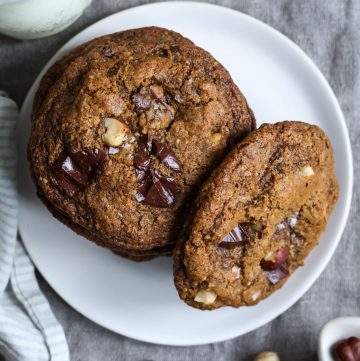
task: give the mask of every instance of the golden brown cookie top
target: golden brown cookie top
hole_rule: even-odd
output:
[[[282,122],[273,125],[265,124],[251,134],[236,146],[213,173],[202,187],[175,252],[174,259],[175,283],[181,298],[192,306],[204,309],[212,309],[226,305],[235,307],[254,304],[266,297],[277,288],[281,286],[291,273],[299,266],[318,241],[326,226],[330,214],[338,196],[338,185],[335,172],[331,144],[322,130],[316,126],[299,122]]]
[[[144,250],[172,243],[182,224],[183,214],[197,187],[235,142],[247,135],[254,126],[252,116],[245,99],[233,82],[227,71],[207,52],[197,47],[189,40],[174,32],[164,29],[151,27],[126,31],[95,39],[74,50],[50,68],[41,83],[34,102],[29,155],[35,180],[41,197],[79,229],[86,229],[86,235],[92,232],[97,242],[114,249],[122,248]]]

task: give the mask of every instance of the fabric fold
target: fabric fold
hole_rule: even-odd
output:
[[[16,124],[18,117],[18,110],[16,105],[11,99],[7,98],[5,93],[0,91],[0,354],[4,356],[6,360],[27,361],[33,360],[40,361],[69,361],[69,352],[64,332],[61,326],[53,314],[47,300],[40,290],[35,274],[35,269],[28,256],[18,235],[18,214],[16,172]]]

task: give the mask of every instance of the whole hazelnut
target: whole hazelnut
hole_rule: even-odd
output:
[[[105,121],[105,125],[106,131],[102,136],[102,141],[103,139],[104,143],[111,147],[117,147],[121,145],[124,140],[125,136],[128,132],[129,130],[127,126],[118,120],[114,118],[105,118],[104,123]]]
[[[343,340],[336,344],[333,351],[334,355],[336,361],[360,361],[360,338],[354,337],[350,337],[350,338]]]
[[[277,353],[273,352],[263,352],[259,354],[258,354],[255,359],[254,361],[280,361],[279,357],[278,357]]]

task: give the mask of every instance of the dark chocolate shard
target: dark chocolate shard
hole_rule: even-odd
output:
[[[240,246],[245,242],[249,242],[250,238],[243,224],[239,224],[231,230],[223,239],[222,242],[220,242],[219,246],[221,247],[230,249],[235,248]]]
[[[150,188],[152,184],[152,179],[151,175],[149,171],[140,171],[136,170],[137,179],[138,185],[138,192],[143,195],[144,199]]]
[[[151,158],[152,142],[152,138],[146,135],[141,137],[139,144],[139,146],[134,158],[134,165],[136,169],[144,171],[148,170],[149,168]]]
[[[175,155],[166,145],[147,135],[141,137],[138,149],[134,157],[134,164],[138,186],[138,193],[136,194],[136,198],[139,202],[156,207],[164,208],[172,206],[175,202],[175,197],[178,192],[178,188],[174,178],[162,176],[159,172],[151,167],[151,155],[158,157],[160,161],[173,171],[177,172],[181,172],[181,166]]]
[[[70,176],[67,176],[66,172],[62,169],[62,161],[60,161],[59,157],[57,161],[54,163],[60,163],[60,165],[54,164],[51,171],[52,175],[54,178],[59,187],[63,189],[68,196],[74,196],[76,192],[78,192],[80,188],[79,187],[77,183],[71,180]]]
[[[98,148],[90,149],[89,147],[78,151],[65,150],[58,156],[51,168],[51,172],[57,184],[70,196],[74,196],[79,191],[87,187],[95,175],[102,167],[106,158],[106,153]]]
[[[86,147],[85,149],[77,151],[68,151],[69,156],[80,170],[89,177],[94,171],[102,165],[106,158],[106,153],[98,148],[91,149]]]
[[[140,183],[144,180],[145,176],[149,173],[148,172],[141,170],[135,169],[136,177],[137,182]]]
[[[67,178],[72,180],[74,184],[78,185],[80,187],[85,187],[88,183],[88,174],[87,170],[82,169],[75,163],[75,159],[72,159],[72,157],[68,155],[65,155],[63,159],[61,161],[61,170],[69,177]]]
[[[134,158],[134,165],[136,169],[141,170],[148,170],[149,168],[152,153],[155,156],[166,166],[170,169],[176,172],[181,172],[181,165],[179,161],[176,157],[173,151],[172,151],[163,143],[147,135],[145,135],[140,138],[139,146]]]
[[[174,152],[169,149],[165,144],[154,139],[153,142],[155,155],[159,158],[162,163],[170,169],[176,172],[181,172],[182,169],[179,161],[175,155]]]
[[[160,175],[157,171],[151,170],[143,174],[138,174],[138,192],[143,196],[142,203],[156,207],[163,208],[169,207],[174,204],[177,191],[177,187],[176,183],[174,179],[170,177],[164,177]],[[138,196],[137,199],[142,198]]]
[[[160,180],[164,187],[167,189],[168,193],[172,194],[174,197],[178,192],[178,188],[177,183],[175,179],[171,177],[161,177],[161,179]],[[174,199],[171,204],[174,203],[175,199]]]

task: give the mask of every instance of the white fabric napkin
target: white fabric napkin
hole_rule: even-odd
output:
[[[18,235],[16,169],[16,143],[15,130],[18,117],[18,110],[15,102],[8,98],[4,92],[0,91],[0,353],[6,360],[17,361],[69,361],[69,352],[63,329],[54,316],[46,299],[39,287],[35,275],[33,266],[26,252]]]

